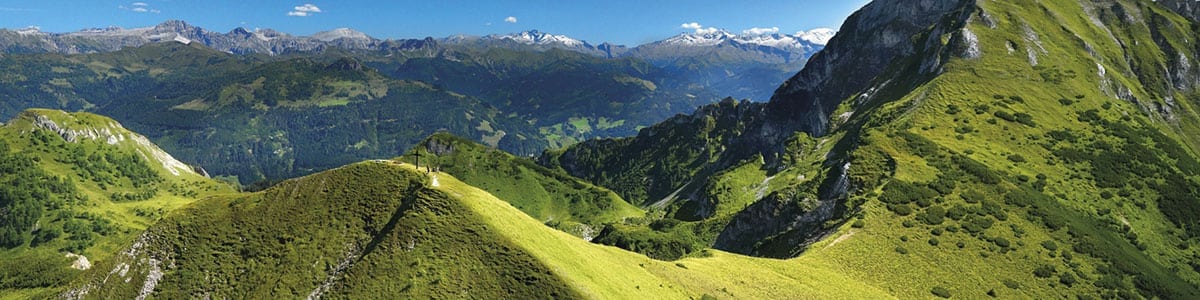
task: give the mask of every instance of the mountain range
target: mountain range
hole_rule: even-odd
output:
[[[464,48],[368,55],[336,51],[298,57],[236,56],[199,45],[170,42],[83,56],[5,54],[0,79],[11,97],[46,103],[69,98],[81,108],[112,113],[119,118],[42,109],[21,110],[0,129],[0,296],[16,298],[357,298],[390,295],[400,298],[686,298],[817,299],[956,298],[1200,299],[1200,69],[1200,23],[1191,0],[1005,1],[945,0],[875,0],[850,16],[827,45],[763,102],[727,98],[637,129],[635,136],[589,139],[529,156],[504,153],[505,140],[455,136],[524,129],[569,107],[528,100],[571,94],[573,84],[607,91],[635,85],[634,91],[685,91],[670,80],[630,80],[671,73],[642,59],[601,57],[562,49]],[[289,146],[317,158],[348,154],[338,161],[421,134],[434,119],[453,128],[426,135],[395,154],[323,168],[247,193],[205,176],[208,166],[186,168],[166,153],[217,144],[248,148],[192,153],[225,157],[287,155]],[[114,101],[62,96],[95,85],[110,95],[147,94]],[[428,116],[387,110],[424,103],[457,103]],[[586,111],[623,108],[582,98]],[[199,115],[223,127],[185,127]],[[178,92],[206,85],[222,87],[198,93]],[[27,102],[6,101],[13,110]]]
[[[382,53],[437,48],[439,44],[451,47],[495,48],[504,47],[541,51],[559,49],[610,58],[629,57],[643,59],[684,76],[691,80],[709,86],[723,96],[767,100],[774,86],[765,86],[760,82],[777,82],[800,69],[807,58],[821,49],[834,31],[827,29],[818,29],[793,35],[783,34],[750,34],[738,35],[725,31],[710,33],[684,33],[668,39],[631,48],[607,43],[596,45],[569,37],[532,30],[518,33],[478,37],[461,35],[438,39],[380,40],[349,28],[340,28],[316,33],[310,36],[295,36],[269,29],[236,28],[227,33],[215,32],[177,20],[170,20],[152,27],[126,29],[118,27],[95,28],[65,33],[46,33],[34,28],[15,30],[0,30],[0,49],[6,53],[52,53],[73,54],[107,52],[164,41],[195,42],[217,50],[237,54],[255,54],[278,55],[324,52],[333,49]]]

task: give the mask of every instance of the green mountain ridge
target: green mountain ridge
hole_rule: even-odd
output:
[[[1199,22],[1187,2],[1128,0],[1066,1],[922,1],[876,0],[851,16],[826,48],[764,104],[728,99],[641,129],[634,137],[592,140],[542,154],[537,163],[445,132],[426,137],[398,159],[360,162],[290,180],[258,192],[231,194],[217,187],[184,195],[158,211],[168,215],[135,219],[115,234],[92,215],[110,206],[69,206],[65,217],[5,218],[0,238],[20,241],[0,255],[64,267],[33,270],[27,265],[1,282],[6,297],[346,297],[608,298],[971,298],[1188,299],[1200,297],[1200,141],[1197,136],[1200,72]],[[32,144],[42,161],[14,149],[0,160],[1,171],[43,165],[42,173],[3,172],[0,179],[22,189],[32,182],[51,182],[52,190],[19,197],[15,211],[93,196],[138,202],[142,191],[167,184],[168,167],[137,162],[137,154],[105,154],[104,121],[93,115],[36,111],[6,127],[11,145]],[[81,247],[96,265],[83,273],[66,269],[63,254],[89,235],[101,235],[98,244]],[[74,229],[43,247],[32,246],[43,237],[40,219]],[[310,66],[354,71],[357,60],[336,60]],[[58,130],[69,123],[63,115],[85,120],[83,129]],[[41,114],[57,125],[27,132]],[[73,150],[71,140],[87,137],[88,148]],[[229,95],[254,82],[242,80]],[[118,189],[100,194],[101,184]]]
[[[887,297],[879,291],[859,285],[819,268],[718,253],[668,264],[614,248],[592,245],[567,234],[553,230],[498,199],[442,173],[425,174],[414,166],[390,161],[359,163],[285,182],[263,192],[206,201],[188,208],[149,230],[114,263],[98,266],[90,278],[63,295],[71,297],[195,296],[238,297],[356,297],[385,294],[403,297],[507,297],[602,298],[622,297],[683,298],[711,294],[760,298],[815,297]],[[291,226],[309,229],[310,237],[290,235]],[[821,277],[827,289],[807,289]],[[242,243],[211,243],[217,240],[238,240]],[[738,277],[724,276],[735,270],[743,271]],[[795,267],[808,272],[794,273]]]
[[[142,136],[129,131],[111,119],[91,114],[43,110],[29,110],[0,126],[0,181],[4,182],[0,191],[0,246],[0,294],[20,294],[57,288],[75,278],[95,262],[108,260],[143,230],[171,211],[209,195],[235,192],[232,186],[212,180],[193,171],[193,167],[181,163]]]
[[[562,173],[545,168],[526,158],[516,157],[505,152],[445,133],[438,133],[427,138],[402,157],[404,161],[425,166],[427,170],[431,168],[450,174],[475,187],[485,190],[499,198],[505,200],[532,217],[542,221],[551,227],[565,231],[589,240],[597,234],[604,224],[621,222],[645,217],[645,212],[626,202],[613,192]]]
[[[586,142],[542,157],[542,163],[610,188],[633,203],[653,203],[664,208],[668,226],[627,226],[611,232],[614,245],[654,255],[658,248],[629,246],[678,241],[696,242],[690,249],[710,247],[754,255],[835,261],[856,278],[906,297],[949,294],[977,299],[991,295],[1040,298],[1071,295],[1132,298],[1192,298],[1198,293],[1193,215],[1200,197],[1195,169],[1195,70],[1191,65],[1200,55],[1195,46],[1196,21],[1178,15],[1168,6],[1147,1],[1043,2],[925,1],[914,3],[875,0],[851,17],[833,40],[763,108],[732,109],[732,102],[711,106],[690,117],[679,118],[645,129],[637,137]],[[730,215],[709,212],[731,205],[742,207]],[[830,240],[841,241],[836,249],[820,248]],[[660,149],[658,145],[678,145],[676,150]],[[637,181],[641,175],[658,180]],[[789,136],[794,129],[808,133]]]

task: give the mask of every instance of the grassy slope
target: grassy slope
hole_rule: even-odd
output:
[[[426,139],[402,158],[411,163],[418,152],[423,166],[440,167],[442,171],[452,174],[507,201],[536,219],[573,234],[588,237],[593,236],[602,224],[621,222],[627,219],[644,217],[645,213],[640,209],[628,203],[609,190],[589,184],[579,179],[540,166],[526,158],[522,158],[445,133],[438,133]]]
[[[488,193],[444,175],[439,177],[442,189],[453,195],[462,195],[462,201],[488,223],[494,225],[502,232],[508,232],[507,237],[547,265],[588,298],[671,298],[686,295],[708,294],[720,297],[771,299],[822,298],[887,298],[886,294],[824,269],[812,267],[807,260],[784,261],[749,257],[713,251],[710,257],[688,258],[674,262],[651,260],[643,256],[612,247],[594,245],[560,232],[546,230],[534,220]]]
[[[162,260],[163,276],[155,288],[156,296],[167,297],[193,295],[271,297],[305,297],[324,282],[331,282],[325,296],[350,297],[385,294],[410,297],[551,298],[697,298],[705,294],[726,298],[889,298],[884,293],[803,261],[783,261],[746,257],[713,251],[707,256],[666,263],[612,247],[596,245],[549,228],[504,201],[443,173],[434,173],[438,184],[411,165],[385,161],[360,163],[282,183],[261,193],[215,199],[195,204],[149,230],[142,246],[133,246],[132,255],[98,266],[92,278],[80,284],[88,287],[90,297],[131,297],[139,292],[151,267],[147,261]],[[108,271],[128,267],[130,272],[117,278]]]
[[[80,200],[45,206],[38,222],[40,228],[62,228],[67,223],[83,224],[94,233],[89,242],[75,247],[76,237],[69,232],[53,240],[34,246],[27,244],[14,248],[0,250],[0,259],[10,262],[24,262],[20,265],[6,265],[7,276],[68,276],[53,281],[66,281],[82,272],[74,270],[52,273],[34,268],[28,269],[31,264],[50,264],[66,269],[74,260],[62,258],[64,252],[70,251],[84,255],[93,263],[105,261],[133,241],[135,235],[148,227],[168,212],[210,195],[231,193],[235,192],[231,186],[200,176],[190,170],[177,170],[180,175],[173,175],[153,154],[158,147],[139,144],[133,140],[133,133],[120,128],[115,121],[101,116],[84,113],[68,113],[51,110],[29,110],[0,129],[0,138],[8,144],[12,152],[32,157],[37,162],[35,166],[49,175],[65,179],[78,193]],[[134,186],[131,178],[116,175],[112,183],[102,183],[83,175],[84,168],[69,159],[74,153],[95,154],[139,155],[142,163],[160,177],[160,181],[139,187]],[[36,116],[44,116],[66,129],[81,130],[109,128],[111,132],[125,136],[127,140],[109,145],[104,139],[92,140],[81,138],[78,143],[68,143],[56,133],[34,127],[31,122]],[[5,289],[0,289],[2,297],[25,298],[47,289]],[[113,195],[138,193],[156,189],[155,195],[147,199],[132,201],[112,199]],[[102,167],[93,167],[102,173],[112,171]]]
[[[1160,211],[1163,177],[1184,176],[1194,192],[1196,177],[1172,162],[1188,160],[1189,152],[1164,153],[1171,143],[1149,142],[1151,134],[1138,133],[1144,140],[1126,140],[1114,124],[1124,124],[1142,132],[1162,132],[1186,144],[1191,138],[1177,135],[1173,131],[1192,132],[1191,113],[1179,113],[1181,122],[1163,124],[1157,116],[1099,87],[1107,80],[1130,87],[1143,104],[1161,101],[1157,87],[1143,84],[1162,80],[1155,71],[1130,71],[1121,47],[1107,35],[1108,29],[1132,46],[1127,51],[1137,60],[1160,62],[1165,60],[1142,23],[1101,28],[1090,22],[1079,3],[1017,1],[980,3],[984,10],[999,21],[995,30],[976,20],[968,26],[979,37],[983,58],[951,60],[942,74],[875,112],[872,117],[903,114],[892,123],[868,131],[858,153],[881,152],[896,166],[892,184],[859,194],[867,199],[860,229],[847,225],[829,239],[813,246],[802,257],[902,297],[928,297],[933,287],[945,287],[956,297],[984,298],[990,290],[1001,297],[1133,296],[1196,297],[1200,276],[1187,263],[1195,259],[1197,240]],[[1156,169],[1156,174],[1144,180],[1129,172],[1119,176],[1136,178],[1120,188],[1100,187],[1100,162],[1067,163],[1060,150],[1082,148],[1094,151],[1097,140],[1134,147],[1135,151],[1098,151],[1099,157],[1135,152],[1153,153],[1147,164]],[[951,177],[957,187],[922,205],[905,204],[915,211],[903,216],[890,210],[880,193],[897,182],[933,183]],[[980,192],[985,202],[995,204],[1004,218],[981,216],[996,223],[976,234],[964,231],[968,218],[929,224],[920,218],[933,207],[951,208],[957,206],[978,209],[980,204],[966,201],[968,191]],[[992,184],[954,174],[964,167],[952,157],[965,157],[986,167],[1001,180]],[[1027,207],[1006,203],[1005,195],[1036,188],[1038,175],[1045,176],[1044,190],[1028,195],[1033,204]],[[1160,8],[1122,1],[1126,6],[1141,6],[1147,15],[1157,14],[1176,23],[1173,28],[1189,28],[1186,22]],[[999,111],[1030,114],[1034,125],[1006,121],[995,114]],[[905,141],[904,134],[914,134],[930,141],[936,150],[922,150]],[[1054,139],[1052,131],[1074,132],[1079,142]],[[1106,121],[1088,123],[1078,118],[1093,109]],[[1030,64],[1025,46],[1033,48],[1041,63],[1036,67]],[[1047,279],[1035,275],[1035,271],[1050,265],[1054,270]],[[854,164],[865,169],[887,164],[882,160]],[[1039,37],[1030,40],[1022,25],[1027,23]],[[1098,53],[1092,57],[1079,40],[1085,41]],[[1106,67],[1108,77],[1100,77],[1097,63]],[[1065,229],[1049,228],[1051,222],[1063,222]],[[1013,53],[1006,49],[1005,41],[1015,42]],[[1044,241],[1054,241],[1057,247],[1043,247]],[[1174,41],[1190,40],[1172,35]]]
[[[721,213],[755,199],[759,190],[767,194],[814,181],[826,152],[850,151],[851,198],[846,202],[858,220],[827,222],[838,231],[794,260],[830,269],[904,298],[930,297],[937,287],[956,297],[985,298],[990,292],[1001,297],[1045,298],[1074,296],[1194,298],[1200,295],[1194,219],[1188,213],[1198,211],[1195,154],[1184,145],[1194,144],[1194,113],[1186,95],[1161,85],[1167,81],[1161,69],[1172,62],[1151,33],[1156,31],[1176,49],[1194,48],[1194,25],[1146,1],[1118,1],[1136,22],[1126,22],[1105,5],[1095,9],[1105,28],[1091,21],[1081,3],[1024,1],[1008,2],[980,2],[984,13],[973,11],[966,26],[978,39],[982,57],[970,59],[957,57],[965,47],[948,44],[962,36],[953,20],[939,24],[948,34],[933,37],[917,51],[947,51],[899,59],[868,94],[849,101],[833,115],[851,116],[822,141],[807,140],[785,151],[805,154],[766,183],[767,189],[755,189],[768,176],[753,159],[709,176],[704,196],[716,203],[716,216],[700,223],[719,221]],[[635,177],[624,182],[606,177],[624,174],[602,167],[620,162],[586,160],[614,156],[612,149],[629,149],[630,140],[616,140],[569,149],[565,153],[602,168],[581,175],[626,193],[646,186]],[[663,130],[661,136],[644,143],[654,145],[680,145],[670,141],[687,135]],[[931,57],[939,58],[943,68],[935,74],[919,75],[918,69]],[[1154,108],[1167,95],[1176,98],[1175,115],[1164,115]],[[667,194],[683,183],[673,183],[648,194]],[[642,193],[628,193],[630,200],[659,199]],[[1039,59],[1036,67],[1030,62],[1028,50]],[[670,129],[686,126],[659,124]],[[693,226],[675,226],[693,232]],[[912,38],[921,45],[926,37]],[[993,29],[983,15],[996,23]]]

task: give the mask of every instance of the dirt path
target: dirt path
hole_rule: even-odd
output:
[[[763,198],[769,187],[769,182],[775,178],[775,176],[772,176],[765,178],[759,185],[754,198],[756,201],[759,200],[763,199]]]
[[[840,236],[824,247],[826,249],[832,247],[837,244],[843,241],[847,240],[855,234],[856,234],[858,230],[857,229],[853,229],[848,232]]]

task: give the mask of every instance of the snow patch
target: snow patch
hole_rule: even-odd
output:
[[[181,43],[185,45],[189,45],[192,41],[189,39],[180,35],[176,35],[173,40],[173,41]]]

